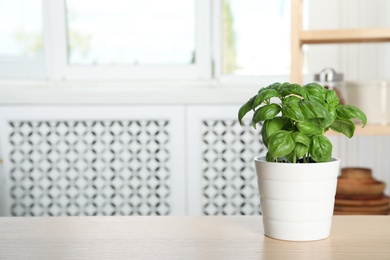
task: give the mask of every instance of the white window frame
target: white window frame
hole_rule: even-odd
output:
[[[43,26],[44,48],[44,58],[39,60],[19,59],[0,59],[0,78],[5,79],[46,79],[52,81],[90,81],[101,80],[105,81],[138,80],[210,80],[212,76],[211,61],[211,3],[207,0],[194,0],[196,4],[196,36],[195,64],[185,65],[166,65],[144,66],[72,66],[67,63],[67,54],[66,15],[65,0],[42,0],[43,8]]]
[[[47,32],[46,45],[48,47],[46,52],[48,73],[53,80],[115,80],[139,80],[144,79],[151,80],[164,79],[162,80],[177,79],[211,79],[210,47],[210,5],[208,0],[196,0],[196,53],[195,64],[191,65],[163,66],[72,66],[67,64],[66,28],[65,5],[65,0],[56,1],[48,0],[44,0],[45,9],[45,23]]]

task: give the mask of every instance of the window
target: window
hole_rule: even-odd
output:
[[[1,48],[1,66],[10,62],[10,57],[20,64],[29,64],[32,66],[23,70],[11,68],[13,72],[0,76],[48,78],[55,80],[117,80],[140,79],[208,79],[229,76],[253,76],[273,74],[288,74],[288,60],[284,58],[283,66],[277,61],[281,56],[289,57],[289,0],[250,0],[246,1],[230,0],[211,1],[207,0],[113,0],[109,2],[102,0],[60,0],[56,1],[26,0],[10,1],[0,0],[1,20],[12,15],[13,26],[0,26]],[[270,23],[275,24],[280,32],[276,37],[263,37],[271,32],[269,28]],[[270,51],[280,48],[284,51]],[[259,32],[254,34],[253,27]]]
[[[221,30],[222,36],[222,61],[221,74],[226,75],[288,75],[290,71],[290,29],[291,11],[290,6],[291,0],[249,0],[245,1],[235,0],[222,0],[222,26]]]
[[[106,1],[86,0],[66,0],[67,40],[67,63],[71,65],[99,66],[114,65],[140,66],[159,65],[190,65],[195,63],[196,27],[195,0],[142,0],[111,0],[108,6]]]
[[[176,79],[189,80],[198,80],[243,81],[247,79],[252,83],[289,80],[290,66],[290,18],[291,0],[141,0],[12,0],[0,0],[0,79],[10,78],[47,79],[58,81],[87,80],[172,80]],[[351,21],[352,28],[356,23],[351,20],[359,20],[363,11],[373,10],[380,15],[370,15],[366,20],[376,17],[374,26],[382,25],[388,20],[385,11],[389,1],[383,0],[361,0],[355,9],[359,9],[355,16],[345,15],[350,8],[350,1],[330,0],[304,0],[310,6],[304,10],[305,23],[311,26],[318,24],[322,26],[335,25],[336,29],[341,24]],[[308,74],[312,74],[327,66],[345,67],[344,72],[348,69],[347,60],[340,60],[341,46],[326,52],[310,47],[311,54],[306,56]],[[320,19],[317,14],[327,15],[334,14],[334,19]]]
[[[206,0],[114,0],[110,1],[100,0],[58,0],[54,1],[34,0],[24,0],[12,1],[0,0],[0,78],[47,78],[53,80],[103,80],[154,79],[209,79],[211,74],[210,47],[210,2]]]
[[[103,0],[87,1],[69,0],[65,1],[57,1],[52,6],[53,19],[57,19],[60,27],[66,28],[66,30],[51,31],[52,39],[52,45],[56,46],[55,57],[51,60],[55,66],[52,74],[56,79],[73,80],[114,80],[145,79],[151,80],[170,79],[205,79],[210,78],[211,68],[209,49],[210,35],[208,10],[210,10],[209,1],[205,0],[169,0],[165,1],[153,0],[115,0],[108,2]],[[198,10],[206,10],[202,14]]]
[[[0,0],[0,6],[5,6],[7,3],[7,8],[0,8],[0,16],[3,22],[0,23],[0,54],[2,58],[27,58],[32,59],[41,58],[43,53],[42,21],[41,2],[40,0],[24,0],[12,1]]]
[[[0,76],[31,77],[42,77],[44,73],[44,50],[42,0],[13,0],[15,1],[0,0]]]

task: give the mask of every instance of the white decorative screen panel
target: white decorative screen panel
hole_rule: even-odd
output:
[[[266,149],[261,139],[260,126],[256,131],[251,127],[250,122],[245,121],[243,126],[240,125],[235,117],[238,111],[237,106],[222,106],[217,108],[213,107],[198,108],[191,110],[189,118],[189,127],[192,144],[192,156],[189,158],[198,158],[199,167],[193,167],[189,168],[190,188],[191,192],[190,197],[190,213],[194,214],[213,215],[256,215],[260,213],[260,206],[256,172],[253,160],[255,156],[266,154]]]
[[[244,127],[240,126],[237,120],[232,120],[203,120],[202,125],[202,169],[203,183],[202,187],[203,201],[203,213],[207,215],[248,215],[259,214],[259,198],[257,180],[253,163],[254,156],[263,153],[265,148],[262,142],[258,131],[253,131],[248,122]]]
[[[3,139],[7,144],[8,150],[3,152],[7,166],[8,213],[13,216],[116,215],[172,215],[173,192],[172,181],[172,142],[172,119],[156,119],[82,120],[6,120],[8,134]]]

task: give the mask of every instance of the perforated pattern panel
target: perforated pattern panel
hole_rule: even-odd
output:
[[[263,153],[265,148],[261,140],[259,130],[254,131],[248,122],[244,127],[240,126],[236,120],[204,120],[202,124],[202,159],[203,185],[202,189],[203,205],[202,204],[203,213],[207,215],[252,215],[259,214],[260,207],[257,180],[253,162],[254,156]]]
[[[167,147],[170,137],[167,128],[169,121],[165,120],[139,120],[135,121],[12,121],[8,123],[12,129],[9,137],[10,149],[9,153],[10,165],[9,183],[10,187],[10,213],[15,216],[34,216],[49,215],[53,216],[68,215],[169,215],[171,206],[169,205],[170,189],[168,182],[171,173],[168,164],[170,157],[170,153]]]

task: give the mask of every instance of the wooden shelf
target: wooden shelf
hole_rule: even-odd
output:
[[[303,0],[291,0],[292,15],[291,26],[291,76],[290,81],[294,83],[303,84],[303,77],[302,73],[303,61],[302,44],[324,44],[347,43],[381,42],[390,42],[390,28],[376,28],[354,29],[321,30],[303,30],[302,12],[303,6]],[[375,135],[379,136],[386,135],[390,135],[390,125],[367,125],[366,127],[362,128],[358,126],[355,131],[355,135]],[[332,131],[327,132],[327,134],[331,135],[339,134]]]
[[[384,42],[390,42],[390,28],[376,28],[354,29],[321,30],[303,30],[302,12],[303,6],[303,0],[292,0],[292,5],[291,36],[291,76],[290,81],[294,83],[302,84],[303,80],[302,71],[303,63],[302,44],[323,44],[346,43]]]
[[[383,136],[390,135],[390,125],[366,125],[363,129],[361,126],[357,125],[355,133],[355,135],[362,135],[379,136]],[[339,133],[335,132],[331,130],[330,129],[327,133],[327,135],[342,135]]]
[[[342,43],[353,43],[376,42],[390,42],[390,28],[372,28],[368,29],[350,29],[328,30],[315,30],[301,31],[299,36],[300,40],[300,44],[319,44]]]

